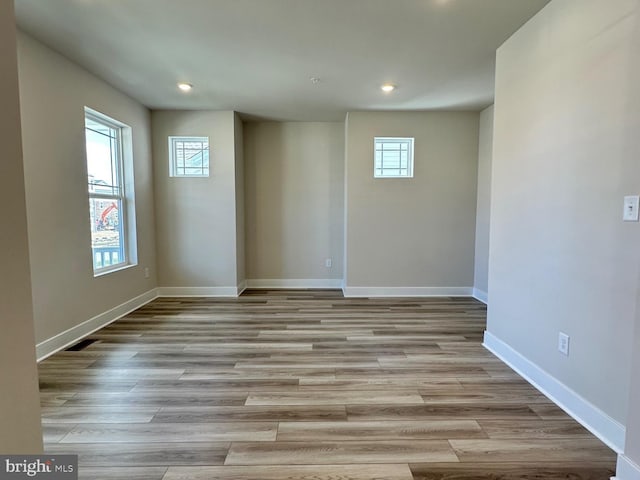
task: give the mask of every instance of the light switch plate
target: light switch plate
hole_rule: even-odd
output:
[[[629,196],[624,196],[624,205],[623,220],[626,222],[637,222],[639,219],[639,212],[640,196],[636,195]]]
[[[569,345],[570,339],[569,335],[563,332],[559,332],[558,339],[558,348],[559,352],[567,356],[569,355]]]

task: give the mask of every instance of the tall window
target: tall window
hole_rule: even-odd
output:
[[[179,136],[169,136],[169,143],[170,169],[170,176],[175,177],[209,177],[209,137],[199,137],[191,136],[187,137]]]
[[[414,147],[414,138],[390,137],[375,137],[374,142],[375,149],[374,158],[374,178],[392,178],[413,177],[413,163],[414,157],[413,153]]]
[[[99,274],[122,267],[128,263],[127,198],[125,191],[123,133],[129,127],[87,108],[85,112],[85,127],[91,236],[91,243],[94,273]]]

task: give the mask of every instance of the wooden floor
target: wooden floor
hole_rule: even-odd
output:
[[[238,299],[158,299],[88,338],[96,342],[56,354],[39,365],[46,449],[49,453],[79,453],[81,479],[176,480],[180,479],[273,480],[313,480],[608,479],[614,472],[615,454],[480,346],[485,324],[485,306],[473,299],[344,299],[338,291],[248,291]]]

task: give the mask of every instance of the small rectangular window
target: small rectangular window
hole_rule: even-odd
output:
[[[170,176],[175,177],[209,177],[209,141],[208,137],[195,137],[169,136],[169,143],[170,171]]]
[[[413,177],[414,143],[414,138],[392,137],[374,137],[374,178],[408,178]]]
[[[128,264],[128,239],[127,218],[129,203],[125,186],[124,145],[123,138],[124,132],[129,127],[92,110],[85,108],[85,132],[89,203],[89,213],[91,228],[91,243],[94,273],[98,274],[113,270]]]

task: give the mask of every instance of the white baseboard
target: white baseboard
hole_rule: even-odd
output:
[[[435,297],[472,296],[473,291],[473,287],[360,287],[344,286],[343,291],[345,297]]]
[[[485,331],[483,346],[490,351],[581,424],[611,448],[618,453],[623,452],[625,441],[625,427],[557,379],[520,354],[507,344],[489,332]]]
[[[157,289],[153,289],[105,312],[95,316],[90,319],[36,345],[36,355],[39,362],[53,354],[70,346],[87,336],[143,306],[158,297]]]
[[[640,466],[639,466],[622,454],[619,454],[617,461],[616,476],[611,478],[613,480],[640,480]]]
[[[485,304],[488,304],[488,293],[485,291],[478,289],[474,287],[472,296],[476,299]]]
[[[287,288],[292,289],[336,289],[342,287],[342,279],[248,279],[241,282],[236,286],[214,287],[158,287],[156,297],[238,297],[246,288],[265,289],[283,289]]]
[[[248,279],[246,282],[246,288],[263,289],[338,289],[342,288],[343,283],[342,279]]]
[[[239,294],[239,287],[235,286],[228,286],[224,287],[158,287],[158,296],[161,297],[237,297]]]

